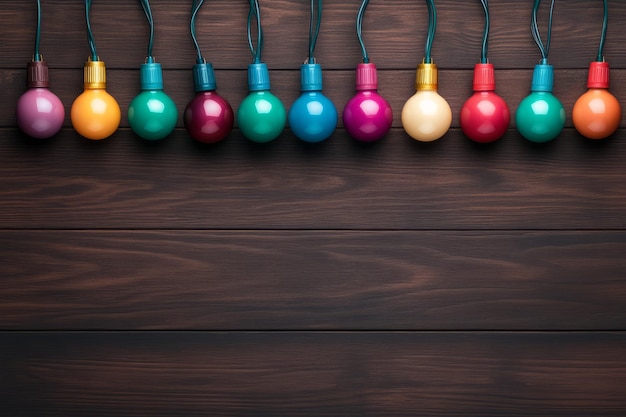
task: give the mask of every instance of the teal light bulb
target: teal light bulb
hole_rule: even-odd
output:
[[[238,109],[237,114],[237,123],[243,135],[253,142],[262,143],[270,142],[279,136],[283,130],[285,126],[287,116],[285,108],[281,100],[270,92],[269,72],[265,63],[260,63],[256,64],[250,64],[248,68],[248,79],[250,94],[243,100]]]
[[[178,119],[178,112],[175,103],[168,95],[163,92],[162,72],[160,64],[150,62],[142,65],[140,77],[142,92],[133,99],[128,109],[128,119],[131,129],[140,137],[147,140],[161,140],[170,134],[175,127]]]
[[[553,82],[553,66],[543,63],[535,66],[530,94],[522,100],[518,107],[516,114],[516,122],[517,128],[521,135],[530,141],[537,143],[544,143],[554,139],[560,134],[564,126],[566,117],[565,111],[560,101],[552,94]]]

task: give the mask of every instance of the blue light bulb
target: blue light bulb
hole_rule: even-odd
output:
[[[334,131],[336,127],[338,119],[338,114],[335,106],[332,101],[325,96],[322,92],[322,73],[320,64],[303,64],[301,67],[301,88],[302,94],[292,105],[289,111],[288,118],[289,126],[296,136],[303,141],[311,143],[315,143],[323,141],[329,137]]]

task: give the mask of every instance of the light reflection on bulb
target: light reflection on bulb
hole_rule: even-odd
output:
[[[407,134],[417,141],[428,142],[436,140],[440,138],[449,130],[452,120],[452,114],[450,106],[445,99],[438,94],[437,90],[438,86],[437,81],[437,68],[435,64],[429,64],[423,63],[419,65],[416,76],[416,93],[404,104],[401,117],[403,127]]]

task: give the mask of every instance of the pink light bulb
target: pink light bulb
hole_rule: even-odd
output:
[[[64,107],[60,99],[48,89],[49,84],[48,73],[48,69],[46,61],[29,61],[27,68],[27,85],[28,89],[19,99],[17,103],[16,114],[17,123],[20,129],[26,134],[34,138],[41,139],[49,138],[55,135],[62,127],[65,117],[65,112]]]
[[[393,119],[393,114],[392,109],[388,102],[381,96],[377,92],[377,72],[374,63],[362,63],[357,65],[356,74],[356,95],[351,98],[345,106],[343,112],[343,123],[346,130],[350,136],[359,141],[366,142],[372,142],[383,138],[388,132],[391,127]]]

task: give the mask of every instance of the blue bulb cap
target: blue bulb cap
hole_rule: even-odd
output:
[[[149,62],[141,65],[140,74],[140,84],[142,90],[163,90],[163,84],[162,69],[160,63]]]
[[[200,92],[216,90],[216,82],[213,65],[209,63],[201,63],[194,65],[193,70],[192,68],[194,85],[195,92]]]
[[[320,64],[303,64],[301,67],[301,92],[316,91],[321,91],[323,87],[322,78],[322,70]]]
[[[541,64],[537,64],[534,68],[531,89],[532,92],[553,92],[554,76],[554,70],[553,66],[548,64],[543,63]]]
[[[249,91],[262,91],[270,89],[270,79],[268,67],[265,63],[254,63],[248,65],[248,81]]]

